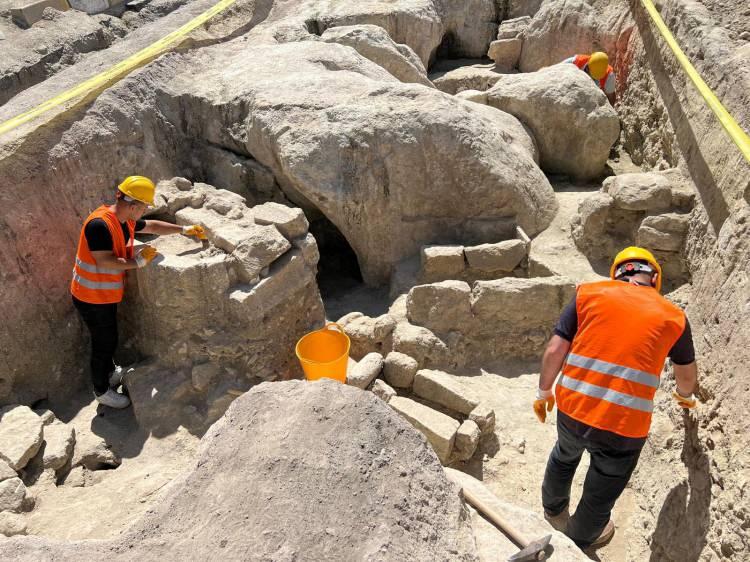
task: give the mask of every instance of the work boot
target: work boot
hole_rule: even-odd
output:
[[[547,522],[556,530],[564,533],[566,531],[567,525],[570,515],[568,508],[566,507],[563,511],[556,515],[552,515],[544,509],[544,517]]]
[[[615,526],[612,520],[610,519],[603,530],[599,536],[590,546],[590,548],[597,548],[603,545],[609,541],[613,536],[615,532]]]
[[[114,370],[111,374],[109,378],[109,385],[111,389],[115,389],[122,384],[123,379],[125,372],[123,368],[116,364]]]
[[[96,396],[96,400],[101,404],[112,408],[119,409],[127,408],[130,404],[130,400],[127,396],[117,393],[115,390],[109,389],[103,394]]]

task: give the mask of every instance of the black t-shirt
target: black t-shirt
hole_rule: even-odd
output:
[[[695,355],[690,325],[686,317],[685,327],[680,337],[669,352],[669,357],[674,364],[681,365],[686,365],[695,361]],[[564,309],[554,329],[554,333],[567,341],[572,342],[578,328],[576,303],[575,296]]]
[[[90,221],[85,227],[84,232],[88,245],[90,251],[113,251],[113,242],[107,225],[102,218],[97,218]],[[126,223],[120,223],[124,236],[126,245],[128,244],[130,236],[129,230]],[[135,233],[144,229],[146,224],[146,220],[139,220],[135,222]]]

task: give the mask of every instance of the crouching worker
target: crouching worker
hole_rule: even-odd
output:
[[[206,235],[200,225],[180,226],[162,221],[141,219],[147,207],[153,204],[156,185],[149,179],[142,176],[129,176],[117,188],[115,204],[101,206],[88,216],[81,230],[70,289],[73,303],[90,332],[91,340],[91,375],[95,397],[100,404],[115,408],[126,408],[130,403],[129,398],[116,390],[122,381],[122,369],[116,366],[113,359],[118,344],[117,304],[123,299],[125,271],[146,266],[156,257],[157,252],[153,247],[146,245],[134,253],[134,236],[136,232],[161,235],[178,233],[203,239]]]
[[[595,52],[590,55],[576,55],[565,60],[562,62],[573,64],[591,77],[605,94],[611,105],[614,105],[616,101],[616,75],[609,63],[607,54],[603,52]]]

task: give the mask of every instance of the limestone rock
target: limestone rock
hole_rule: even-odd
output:
[[[26,487],[19,477],[3,480],[0,484],[0,512],[5,511],[20,511],[26,498]]]
[[[363,389],[365,389],[374,379],[378,377],[383,367],[383,358],[381,354],[373,352],[364,356],[357,364],[352,371],[347,373],[347,384]]]
[[[213,380],[219,377],[221,370],[219,366],[213,363],[205,363],[192,366],[191,376],[192,386],[199,391],[203,391],[207,389]]]
[[[426,328],[410,324],[406,322],[402,322],[397,325],[393,333],[393,350],[407,355],[415,359],[421,366],[442,365],[448,357],[449,353],[447,345],[431,331]]]
[[[25,535],[27,532],[27,525],[22,515],[9,512],[0,512],[0,534],[9,537],[19,535]]]
[[[403,388],[407,389],[411,388],[416,374],[419,368],[418,362],[411,357],[403,353],[396,351],[392,351],[386,356],[384,364],[384,375],[385,379],[389,384],[398,388]]]
[[[358,25],[335,27],[328,28],[320,37],[323,42],[336,43],[354,48],[360,54],[382,67],[402,82],[421,84],[432,88],[434,86],[427,77],[426,70],[420,59],[409,46],[396,44],[382,27],[362,24]]]
[[[397,395],[395,390],[385,382],[380,379],[378,379],[373,382],[371,390],[379,398],[385,402],[389,402],[391,398]]]
[[[455,438],[459,425],[457,421],[433,409],[407,398],[396,396],[391,399],[388,404],[411,423],[417,429],[424,434],[440,460],[444,465],[449,462],[454,445]]]
[[[294,208],[272,202],[269,202],[252,208],[252,214],[256,223],[262,225],[274,225],[283,236],[290,240],[307,235],[309,224],[302,210],[298,208]]]
[[[541,168],[550,173],[559,173],[568,175],[577,180],[586,180],[595,178],[602,174],[610,149],[619,136],[619,121],[616,113],[597,86],[573,65],[560,64],[534,72],[506,76],[488,91],[488,104],[514,115],[530,128],[539,147]]]
[[[651,172],[643,173],[629,173],[607,178],[603,184],[603,191],[609,194],[613,199],[615,206],[621,209],[636,211],[664,211],[670,207],[672,199],[672,193],[669,180],[660,174]]]
[[[291,243],[283,236],[279,232],[274,225],[254,227],[247,232],[247,236],[234,249],[231,255],[238,260],[240,267],[238,271],[240,279],[244,282],[249,283],[257,279],[263,270],[285,253],[291,248]]]
[[[493,244],[486,244],[470,247],[465,247],[464,251],[468,265],[471,268],[489,272],[497,271],[502,272],[509,272],[515,269],[526,255],[526,246],[522,240],[507,240]]]
[[[636,245],[656,250],[676,252],[681,250],[683,246],[689,225],[689,216],[684,214],[668,213],[667,214],[657,215],[646,217],[642,222],[636,235]]]
[[[75,443],[75,430],[70,426],[57,420],[44,427],[44,439],[43,468],[48,469],[59,470],[66,464],[72,455]]]
[[[456,93],[454,97],[468,101],[484,105],[487,105],[487,96],[486,92],[481,91],[477,90],[463,90],[463,91]]]
[[[391,334],[395,327],[396,321],[389,314],[385,314],[375,318],[363,315],[355,317],[344,324],[343,328],[345,332],[349,337],[351,342],[350,352],[351,356],[357,360],[362,359],[367,353],[384,351],[384,343],[390,338]]]
[[[293,240],[292,245],[301,251],[305,263],[312,268],[317,269],[317,265],[319,261],[320,257],[319,249],[316,241],[313,235],[308,233],[303,237]]]
[[[119,457],[101,437],[91,432],[78,432],[76,436],[76,441],[71,465],[73,468],[81,466],[91,471],[117,467],[122,463]]]
[[[25,467],[28,461],[36,455],[43,441],[43,424],[41,418],[26,406],[12,405],[0,409],[0,459],[6,461],[11,468],[17,471]]]
[[[408,320],[414,324],[424,326],[437,333],[442,333],[462,328],[471,322],[472,317],[470,300],[471,294],[471,288],[466,282],[449,280],[436,283],[413,287],[409,292],[406,303]]]
[[[491,43],[487,54],[495,63],[497,67],[507,70],[515,68],[518,62],[521,52],[523,42],[521,38],[513,37],[515,38],[501,39],[496,40]]]
[[[474,455],[481,435],[479,427],[473,420],[468,419],[461,424],[456,434],[454,456],[458,461],[467,461]]]
[[[39,416],[42,421],[43,426],[46,426],[52,423],[57,419],[52,411],[48,409],[35,409],[34,412]]]
[[[234,209],[245,209],[246,199],[240,195],[224,189],[215,189],[210,185],[202,183],[195,183],[194,189],[205,194],[204,207],[226,216]]]
[[[518,38],[522,39],[524,33],[531,23],[531,17],[528,15],[513,18],[503,20],[498,27],[497,40]]]
[[[6,461],[0,459],[0,482],[8,479],[17,477],[18,476],[16,471],[10,467]]]
[[[479,404],[479,398],[469,391],[453,376],[445,372],[433,370],[419,370],[415,377],[413,390],[416,395],[429,401],[433,402],[460,414],[469,415]]]
[[[485,91],[489,89],[500,80],[504,76],[496,68],[494,64],[474,64],[467,66],[462,66],[458,68],[439,73],[431,74],[432,80],[436,88],[443,92],[455,95],[467,90],[472,90]]]
[[[523,17],[528,17],[530,22],[530,16],[534,16],[539,9],[542,2],[542,0],[508,0],[506,11],[507,17],[511,18],[520,19]]]
[[[475,422],[480,429],[482,435],[488,435],[494,433],[495,421],[495,413],[493,409],[485,404],[479,403],[469,414],[469,419]]]
[[[421,249],[421,260],[422,274],[426,280],[434,280],[455,279],[460,277],[465,268],[464,250],[462,246],[426,246]]]

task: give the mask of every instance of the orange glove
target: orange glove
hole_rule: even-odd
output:
[[[201,240],[206,239],[205,231],[203,227],[199,225],[191,225],[187,226],[183,226],[182,234],[189,236],[194,236]]]
[[[537,395],[533,405],[534,412],[541,423],[545,423],[547,412],[551,412],[555,404],[555,397],[551,390],[547,390],[537,389]]]
[[[136,262],[139,268],[144,267],[150,263],[158,254],[157,250],[151,246],[147,245],[140,249],[135,257]]]
[[[686,409],[695,409],[697,405],[697,401],[693,393],[688,397],[683,396],[676,391],[674,391],[673,396],[677,403],[679,407]]]

